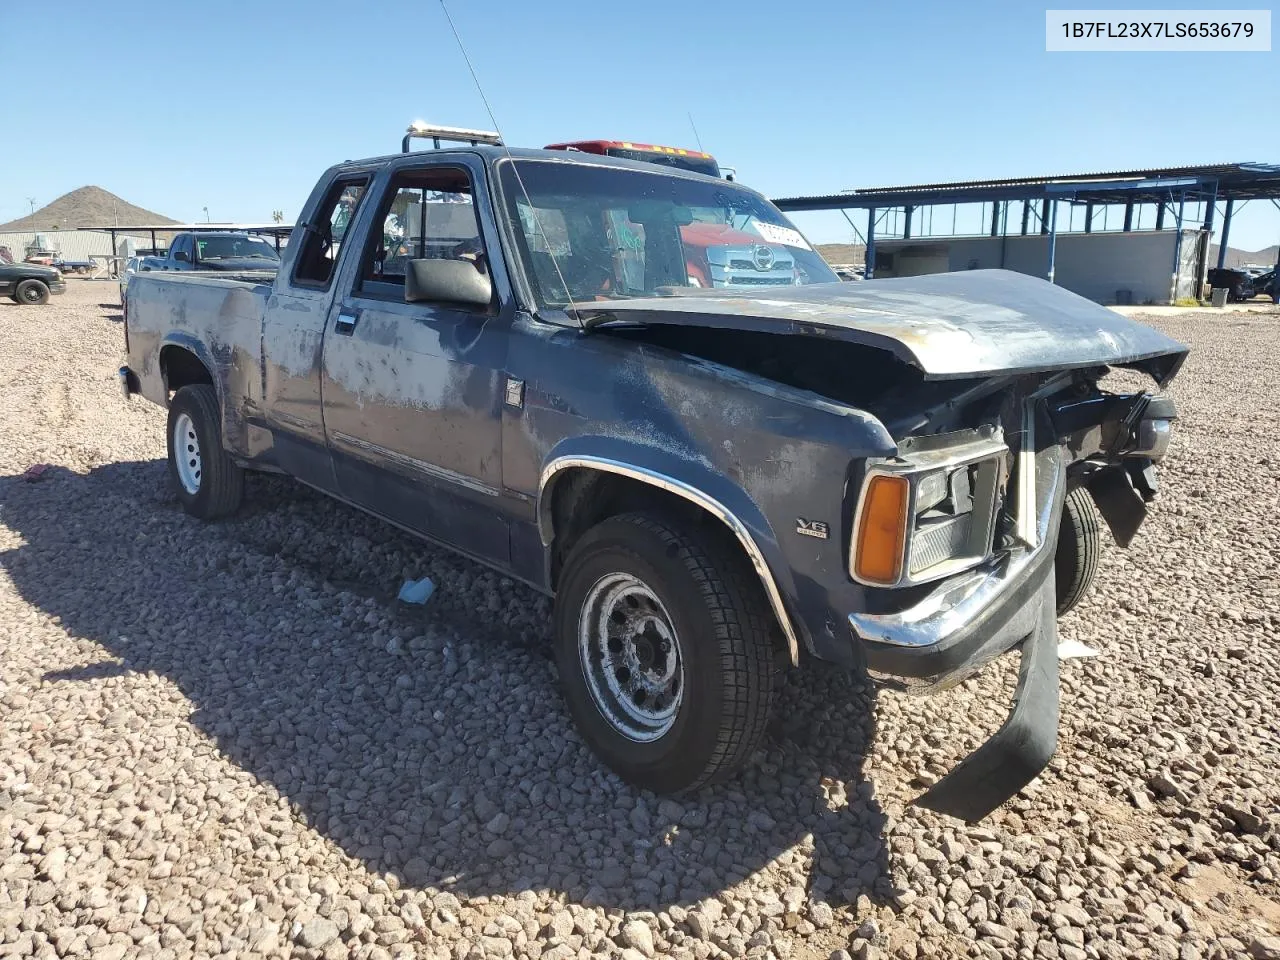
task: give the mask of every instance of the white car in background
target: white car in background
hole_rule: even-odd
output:
[[[131,257],[125,263],[120,271],[119,278],[119,293],[121,306],[124,307],[126,293],[128,282],[130,277],[139,270],[144,257]]]

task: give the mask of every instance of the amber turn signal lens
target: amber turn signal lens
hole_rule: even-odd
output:
[[[872,478],[865,490],[855,551],[854,572],[860,580],[888,585],[897,582],[901,573],[907,522],[907,509],[909,497],[909,482],[904,476],[878,475]]]

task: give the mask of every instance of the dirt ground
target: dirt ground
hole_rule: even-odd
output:
[[[182,513],[165,480],[164,410],[119,394],[122,333],[115,284],[76,280],[46,308],[0,303],[0,742],[0,957],[605,957],[947,957],[1280,957],[1280,385],[1280,311],[1192,311],[1150,319],[1194,351],[1172,390],[1182,413],[1152,515],[1130,551],[1109,544],[1096,590],[1061,623],[1063,636],[1099,648],[1101,656],[1062,663],[1062,733],[1051,768],[986,822],[973,827],[909,806],[911,799],[1001,723],[1017,666],[1011,658],[936,698],[873,690],[854,677],[821,668],[788,674],[768,742],[739,780],[671,801],[634,790],[603,770],[571,729],[547,651],[550,602],[512,582],[277,477],[251,476],[245,509],[231,521],[205,526]],[[430,575],[438,593],[420,610],[394,602],[402,580]],[[50,465],[33,483],[22,475],[34,464]]]

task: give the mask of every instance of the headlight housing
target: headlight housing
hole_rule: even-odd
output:
[[[869,462],[856,508],[848,571],[854,580],[869,586],[896,587],[933,581],[975,566],[992,554],[995,522],[1008,476],[1009,448],[998,435],[963,444],[909,452],[895,459]]]

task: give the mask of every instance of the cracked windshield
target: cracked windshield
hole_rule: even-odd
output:
[[[530,279],[542,306],[633,297],[684,295],[697,288],[736,288],[755,289],[839,281],[830,268],[776,208],[754,193],[722,182],[582,165],[519,161],[502,166],[504,189]]]

